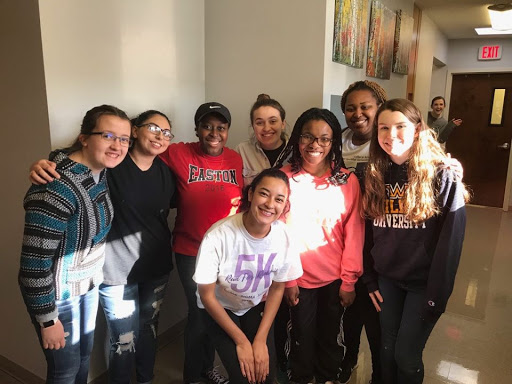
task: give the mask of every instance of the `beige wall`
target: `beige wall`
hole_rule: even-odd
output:
[[[248,138],[250,125],[249,112],[259,93],[267,93],[281,102],[287,113],[287,121],[292,127],[298,116],[309,107],[322,105],[323,47],[325,16],[325,6],[323,1],[313,0],[236,0],[205,1],[206,27],[206,99],[224,103],[232,113],[232,125],[228,146],[233,147],[238,143]]]
[[[27,177],[29,166],[34,159],[47,155],[50,148],[50,139],[46,103],[45,83],[37,1],[18,1],[0,0],[0,49],[2,56],[0,63],[1,114],[4,137],[0,155],[1,163],[6,167],[0,192],[2,204],[2,218],[0,226],[2,261],[0,271],[0,295],[3,311],[0,322],[1,330],[0,355],[40,373],[45,366],[43,356],[38,346],[36,334],[30,322],[18,288],[17,279],[22,238],[24,213],[22,205],[23,197],[29,185]]]

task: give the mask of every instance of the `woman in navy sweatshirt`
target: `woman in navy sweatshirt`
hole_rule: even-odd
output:
[[[422,353],[427,340],[440,315],[444,312],[452,289],[462,249],[466,221],[465,206],[468,195],[464,185],[455,175],[453,171],[441,166],[448,158],[423,120],[419,110],[412,102],[402,99],[393,99],[384,103],[378,110],[370,146],[370,159],[366,172],[363,208],[372,225],[366,226],[372,230],[366,234],[364,279],[375,307],[380,313],[382,340],[381,358],[383,382],[388,383],[422,383],[424,374]]]

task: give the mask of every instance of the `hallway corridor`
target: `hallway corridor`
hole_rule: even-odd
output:
[[[441,317],[428,342],[424,353],[425,371],[425,384],[453,383],[458,384],[503,384],[512,383],[512,212],[504,212],[493,208],[467,207],[468,216],[465,241],[454,290],[449,303],[447,312]],[[171,342],[162,346],[158,352],[154,384],[181,384],[181,371],[183,363],[183,337],[179,336]],[[358,366],[349,383],[354,384],[367,384],[371,376],[371,368],[368,345],[363,334]],[[21,382],[3,374],[0,370],[0,383],[11,384],[18,384]],[[96,379],[95,384],[103,383]]]
[[[504,212],[498,209],[469,206],[467,210],[467,224],[465,242],[454,290],[449,303],[447,312],[441,317],[428,342],[424,353],[425,371],[425,384],[453,383],[458,384],[499,384],[512,383],[512,212]],[[160,350],[157,363],[157,379],[154,384],[179,384],[182,361],[182,337]],[[358,367],[352,376],[350,383],[367,384],[371,376],[371,371],[368,346],[363,335]]]

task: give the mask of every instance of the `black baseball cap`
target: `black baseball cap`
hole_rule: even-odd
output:
[[[197,110],[194,117],[195,126],[197,127],[199,123],[206,115],[214,113],[221,115],[225,119],[230,126],[231,124],[231,115],[228,109],[223,105],[219,103],[215,102],[209,102],[201,105]]]

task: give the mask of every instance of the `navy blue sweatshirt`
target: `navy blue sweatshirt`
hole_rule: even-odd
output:
[[[436,319],[445,311],[448,300],[452,292],[456,273],[461,255],[465,230],[466,216],[462,182],[458,182],[453,172],[447,169],[439,169],[436,178],[437,192],[436,196],[441,213],[416,226],[407,219],[402,208],[402,201],[407,185],[407,163],[400,165],[392,163],[385,175],[386,191],[386,212],[384,217],[368,221],[366,227],[364,281],[370,293],[378,289],[377,275],[380,275],[392,280],[416,284],[426,289],[422,315],[427,319]]]

